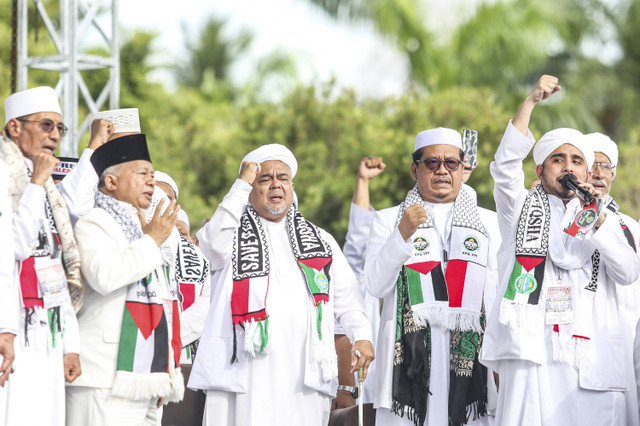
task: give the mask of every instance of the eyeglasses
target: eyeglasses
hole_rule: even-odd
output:
[[[592,171],[596,171],[594,170],[599,166],[602,170],[603,172],[612,173],[615,168],[610,162],[594,162],[593,164]]]
[[[419,165],[420,163],[424,163],[427,170],[432,172],[437,171],[440,167],[443,163],[445,167],[448,171],[456,171],[459,167],[461,163],[460,159],[448,158],[444,160],[440,160],[435,158],[431,158],[423,160],[416,160],[415,163]]]
[[[31,122],[40,124],[40,126],[43,132],[48,133],[53,132],[54,128],[57,128],[62,138],[67,134],[68,128],[62,123],[58,123],[56,126],[56,123],[49,119],[35,120],[28,120],[19,118],[18,120],[22,122]]]

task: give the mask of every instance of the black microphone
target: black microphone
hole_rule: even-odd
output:
[[[577,177],[572,173],[568,173],[563,176],[560,180],[561,185],[566,189],[574,191],[576,195],[588,204],[590,204],[596,199],[590,192],[583,188],[578,187]]]

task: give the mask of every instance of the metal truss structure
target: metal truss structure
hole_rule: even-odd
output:
[[[59,72],[59,79],[55,89],[60,98],[64,121],[69,130],[66,136],[61,142],[60,155],[65,156],[77,156],[79,142],[90,126],[86,118],[80,122],[78,115],[78,107],[81,97],[91,113],[99,111],[109,100],[109,109],[119,108],[120,76],[120,55],[118,33],[118,0],[60,0],[59,27],[55,26],[42,0],[17,0],[17,90],[24,90],[28,88],[28,69],[38,69]],[[49,37],[57,50],[57,54],[44,56],[30,56],[28,49],[28,2],[33,2],[39,20],[43,22]],[[109,69],[109,79],[97,97],[93,98],[80,72]],[[88,38],[104,41],[110,56],[93,55],[81,52],[81,43]],[[100,20],[109,21],[109,31],[105,31],[106,27]]]

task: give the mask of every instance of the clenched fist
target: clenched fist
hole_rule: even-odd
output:
[[[418,228],[421,224],[426,222],[427,214],[426,210],[419,204],[414,204],[406,209],[402,218],[398,226],[399,231],[402,237],[405,241],[415,233]]]

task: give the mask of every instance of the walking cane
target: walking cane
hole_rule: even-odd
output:
[[[363,426],[363,383],[364,379],[363,374],[363,366],[358,371],[358,425]],[[356,349],[355,354],[356,358],[360,359],[361,355],[360,352]]]

